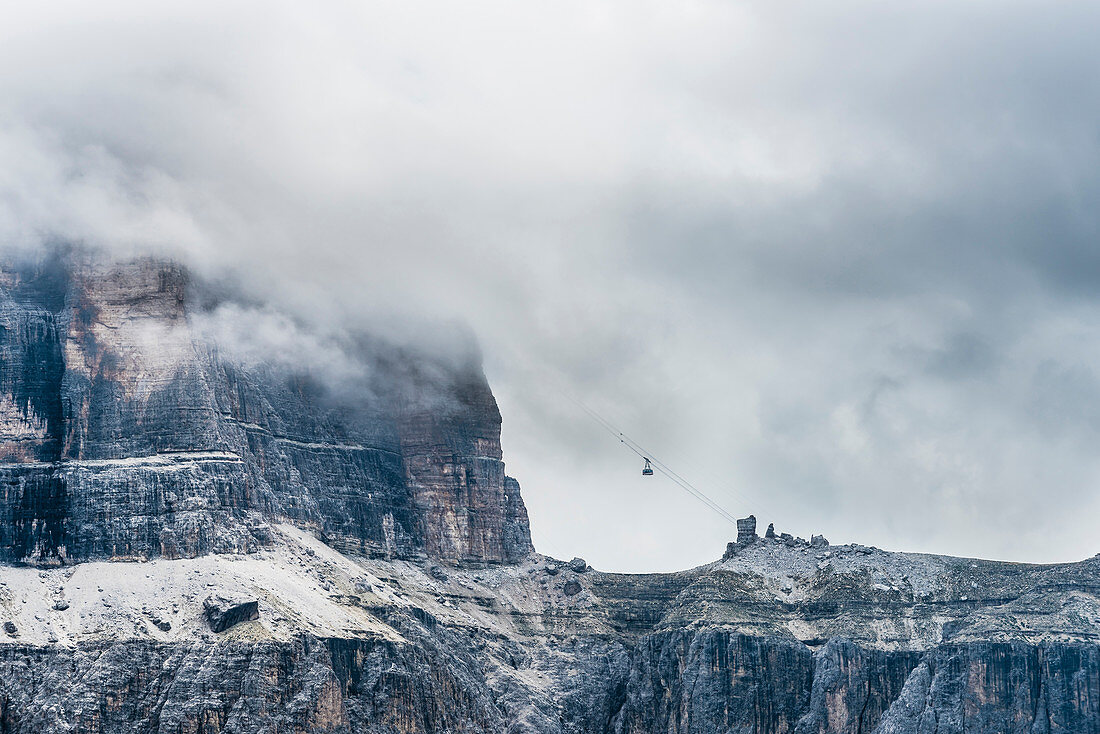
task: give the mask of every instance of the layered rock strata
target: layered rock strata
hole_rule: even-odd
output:
[[[965,732],[1100,732],[1100,559],[1046,567],[885,552],[851,545],[819,549],[761,538],[730,559],[675,574],[630,575],[583,571],[535,555],[516,565],[441,570],[434,563],[347,556],[289,523],[271,527],[272,541],[254,553],[144,562],[88,562],[65,568],[9,567],[0,586],[0,607],[18,631],[0,643],[0,730],[8,732],[514,732],[579,733],[704,732],[886,733]],[[207,620],[205,598],[256,598],[259,614],[214,633]]]
[[[495,563],[521,560],[531,549],[527,519],[517,483],[505,475],[500,450],[500,416],[475,354],[450,363],[365,335],[342,355],[365,375],[351,387],[317,377],[314,370],[239,358],[239,345],[225,344],[200,326],[213,308],[202,286],[180,267],[150,259],[113,265],[79,252],[59,252],[50,258],[0,271],[0,519],[0,560],[48,565],[92,558],[190,557],[210,552],[246,552],[265,542],[255,529],[270,520],[286,520],[315,529],[333,545],[360,554],[402,557],[425,553],[454,562]]]

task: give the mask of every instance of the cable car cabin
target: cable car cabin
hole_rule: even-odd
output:
[[[642,471],[642,476],[652,476],[654,473],[649,459],[646,457],[644,467]]]

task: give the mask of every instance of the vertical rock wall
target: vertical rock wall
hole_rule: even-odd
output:
[[[397,347],[375,338],[362,356],[386,390],[350,389],[289,368],[242,362],[194,325],[201,288],[182,267],[150,259],[111,265],[84,253],[59,251],[45,261],[14,265],[0,271],[0,513],[0,559],[46,563],[106,556],[188,555],[249,548],[262,541],[262,524],[284,519],[312,528],[341,550],[372,555],[404,556],[427,553],[444,560],[479,563],[513,562],[531,551],[526,514],[516,483],[505,476],[500,449],[500,415],[478,364],[433,366],[435,402],[416,406],[401,398],[414,392],[406,357]]]
[[[1087,734],[1100,732],[1096,650],[1079,646],[978,644],[933,650],[926,654],[885,653],[838,642],[814,653],[789,640],[731,635],[718,631],[645,638],[634,651],[596,638],[576,640],[547,685],[526,683],[513,666],[546,665],[539,647],[507,643],[511,664],[490,653],[494,637],[407,621],[397,623],[409,640],[300,638],[288,641],[228,641],[176,644],[135,641],[106,642],[73,648],[0,645],[0,730],[13,734],[193,732],[255,734],[262,732],[542,732],[548,734],[587,734],[753,732],[761,734]]]

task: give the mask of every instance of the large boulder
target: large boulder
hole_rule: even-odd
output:
[[[207,597],[204,603],[204,612],[211,629],[216,633],[221,632],[241,622],[259,620],[258,600],[252,599],[229,599],[219,596]]]

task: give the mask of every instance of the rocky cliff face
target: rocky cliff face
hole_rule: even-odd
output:
[[[0,590],[0,607],[11,628],[0,647],[0,730],[10,732],[593,732],[905,732],[1100,732],[1100,559],[1051,567],[892,553],[852,546],[814,548],[759,538],[728,559],[682,573],[635,576],[582,571],[533,554],[518,564],[458,568],[433,561],[349,557],[290,523],[271,527],[271,541],[252,553],[144,562],[88,562],[62,568],[7,567]],[[255,599],[260,615],[216,632],[202,600],[222,596]]]
[[[44,261],[6,268],[0,276],[0,518],[0,559],[43,564],[107,557],[189,557],[205,553],[249,551],[265,541],[264,523],[284,519],[315,529],[333,545],[361,554],[404,557],[423,552],[448,560],[481,563],[513,562],[531,551],[526,515],[517,484],[505,476],[499,443],[500,415],[475,358],[448,364],[375,339],[356,346],[365,378],[346,392],[302,370],[242,361],[198,326],[205,314],[203,286],[177,266],[149,260],[110,265],[83,253],[59,253]],[[431,393],[431,402],[408,399]]]
[[[3,272],[0,305],[0,549],[0,733],[525,732],[560,734],[678,732],[914,734],[1100,732],[1100,560],[1042,566],[898,553],[755,532],[755,519],[744,520],[721,560],[679,574],[611,575],[532,553],[519,487],[502,473],[497,406],[475,362],[428,362],[380,340],[364,340],[365,398],[340,398],[306,371],[250,362],[213,344],[198,324],[211,299],[180,269],[146,261],[111,267],[66,258]]]

